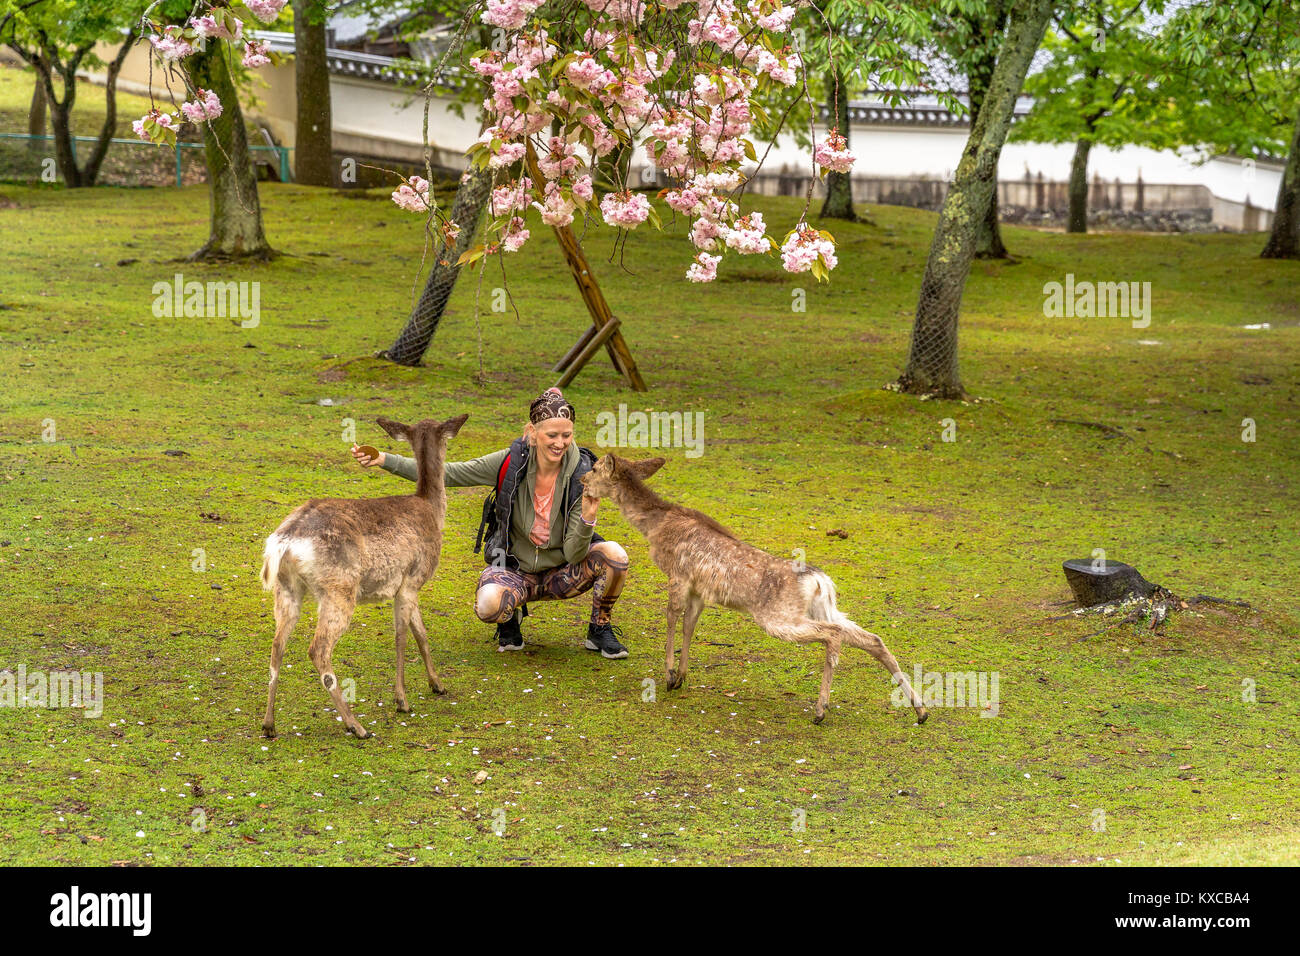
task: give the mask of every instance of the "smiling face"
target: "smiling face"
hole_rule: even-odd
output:
[[[531,433],[540,462],[555,466],[559,465],[573,440],[573,422],[567,418],[551,418],[531,426]]]

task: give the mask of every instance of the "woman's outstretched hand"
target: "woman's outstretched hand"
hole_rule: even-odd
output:
[[[372,457],[368,452],[372,450],[369,446],[359,446],[353,445],[351,451],[358,464],[363,467],[372,467],[377,465],[382,466],[386,456],[384,452],[377,452],[377,457]]]
[[[586,523],[591,524],[595,522],[597,516],[600,500],[598,497],[592,497],[584,492],[582,499],[582,505],[581,516]]]

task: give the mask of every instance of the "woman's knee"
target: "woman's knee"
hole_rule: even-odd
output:
[[[501,623],[505,621],[514,613],[515,607],[514,595],[507,588],[493,584],[487,584],[477,590],[475,601],[475,611],[479,619],[487,623]]]
[[[619,569],[626,569],[630,561],[625,550],[616,542],[605,540],[592,545],[591,550],[605,559],[608,564]]]

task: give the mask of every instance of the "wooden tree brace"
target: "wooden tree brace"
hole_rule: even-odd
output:
[[[646,391],[647,387],[638,370],[629,348],[618,330],[619,323],[613,316],[603,295],[590,271],[589,265],[570,226],[554,226],[554,230],[580,293],[593,319],[593,326],[552,370],[563,373],[561,383],[567,385],[600,345],[604,345],[615,368],[635,391]],[[538,183],[545,181],[538,166],[534,149],[530,140],[527,145],[526,163],[530,176]]]
[[[611,337],[616,334],[620,323],[617,319],[613,319],[588,338],[584,336],[586,344],[566,368],[555,384],[556,387],[562,388],[566,387],[601,346],[606,344]]]

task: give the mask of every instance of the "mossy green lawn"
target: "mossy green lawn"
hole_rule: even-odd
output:
[[[771,639],[739,614],[709,609],[700,620],[686,689],[662,691],[664,582],[639,537],[606,502],[599,530],[628,547],[633,572],[615,613],[632,656],[613,663],[582,649],[588,601],[534,604],[523,654],[499,654],[471,604],[481,560],[471,552],[483,490],[451,492],[442,567],[421,598],[446,697],[429,694],[411,646],[409,716],[393,710],[394,653],[389,605],[361,606],[334,659],[339,677],[356,679],[357,713],[378,736],[360,742],[342,732],[306,654],[315,611],[309,605],[285,656],[274,741],[260,737],[273,615],[257,579],[264,537],[306,498],[410,493],[408,482],[352,463],[345,437],[392,448],[373,419],[471,416],[450,452],[464,459],[501,447],[519,432],[530,399],[555,379],[549,368],[589,323],[550,231],[532,218],[533,240],[507,263],[516,314],[490,311],[501,276],[494,260],[482,277],[480,322],[487,382],[477,384],[476,274],[465,274],[424,368],[399,368],[370,357],[396,335],[416,287],[422,224],[381,196],[262,185],[268,235],[286,255],[267,265],[198,265],[179,261],[207,237],[205,189],[82,189],[0,186],[0,305],[1,668],[103,672],[106,702],[99,719],[69,709],[1,708],[0,833],[10,863],[367,863],[1294,863],[1300,860],[1297,467],[1300,266],[1257,259],[1260,236],[1075,236],[1006,229],[1017,263],[976,263],[965,297],[960,347],[971,404],[925,402],[881,389],[900,369],[935,216],[910,209],[872,208],[873,224],[833,226],[842,260],[829,285],[786,275],[772,259],[727,260],[715,285],[688,285],[684,236],[639,229],[612,264],[613,232],[592,225],[585,243],[651,391],[631,394],[600,355],[567,391],[578,409],[578,441],[594,445],[597,413],[629,408],[704,413],[704,455],[689,459],[682,448],[622,450],[670,459],[652,484],[668,498],[702,509],[773,554],[801,552],[836,579],[844,612],[884,637],[906,670],[998,672],[999,712],[937,707],[924,727],[891,702],[889,677],[865,654],[845,651],[824,725],[811,724],[821,655]],[[1182,612],[1156,632],[1067,618],[1060,562],[1100,549],[1178,592],[1246,599],[1253,610]],[[1151,281],[1154,320],[1045,318],[1043,284],[1076,279]],[[260,324],[244,329],[237,318],[155,318],[153,283],[185,279],[260,282]],[[797,201],[754,199],[776,231],[796,219]],[[1125,438],[1057,419],[1110,424]]]

